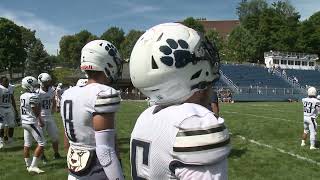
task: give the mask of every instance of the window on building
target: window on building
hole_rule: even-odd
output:
[[[275,59],[273,60],[274,64],[279,64],[279,59]]]
[[[301,63],[301,61],[295,61],[295,65],[300,65]]]
[[[314,66],[314,62],[309,62],[309,66]]]
[[[288,60],[288,65],[294,65],[294,61],[290,60]]]
[[[304,61],[302,61],[302,66],[307,66],[308,63]]]
[[[285,64],[287,64],[287,60],[281,60],[281,64],[287,65]]]

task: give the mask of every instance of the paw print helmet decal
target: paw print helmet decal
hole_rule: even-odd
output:
[[[207,40],[202,34],[181,24],[175,23],[165,23],[153,27],[143,34],[136,43],[131,54],[130,61],[130,74],[133,85],[139,89],[143,93],[150,98],[151,101],[157,104],[162,104],[179,103],[184,101],[194,94],[193,93],[212,85],[212,83],[220,78],[219,69],[219,55],[217,50],[214,45]]]
[[[103,40],[95,40],[88,43],[82,48],[81,55],[81,67],[80,65],[81,70],[96,71],[103,71],[107,77],[114,81],[121,77],[122,71],[122,66],[123,62],[117,49],[113,44],[107,41]]]
[[[38,83],[37,79],[35,77],[29,76],[27,76],[23,78],[21,84],[22,88],[29,92],[35,92],[39,84]]]

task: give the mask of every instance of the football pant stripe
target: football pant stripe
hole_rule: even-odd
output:
[[[37,128],[33,125],[35,124],[30,124],[31,128],[37,133],[40,138],[41,136],[41,135]]]
[[[203,146],[186,147],[173,147],[173,151],[176,152],[190,152],[201,151],[213,149],[223,147],[229,144],[230,142],[230,138],[227,139],[227,140],[217,143],[205,145]]]

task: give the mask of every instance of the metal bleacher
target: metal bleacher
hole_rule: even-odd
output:
[[[221,64],[221,70],[225,76],[233,82],[233,84],[237,86],[237,91],[233,91],[234,100],[239,101],[285,101],[289,99],[300,99],[304,94],[295,87],[290,84],[284,79],[276,75],[265,67],[260,65],[254,64]],[[218,85],[222,85],[221,81]]]
[[[320,85],[320,72],[316,70],[303,70],[289,69],[284,70],[286,71],[287,76],[292,78],[295,77],[296,77],[300,85],[305,86],[312,86],[319,87]]]

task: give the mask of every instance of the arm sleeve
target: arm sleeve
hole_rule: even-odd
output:
[[[216,118],[212,113],[208,113],[202,117],[197,116],[193,116],[184,120],[179,126],[179,130],[176,136],[175,142],[173,148],[173,160],[170,164],[170,170],[174,173],[176,168],[190,167],[195,166],[208,166],[219,163],[226,160],[228,155],[230,151],[230,140],[229,133],[226,127],[222,118]]]
[[[115,130],[113,129],[105,129],[107,130],[95,131],[96,147],[96,151],[97,157],[99,161],[102,166],[107,177],[111,180],[111,179],[124,180],[124,178],[120,163],[117,157],[117,155],[115,149]]]
[[[97,113],[110,113],[118,111],[120,105],[120,101],[121,101],[119,93],[114,89],[112,88],[108,88],[110,89],[100,91],[97,95],[94,106],[94,111]]]

